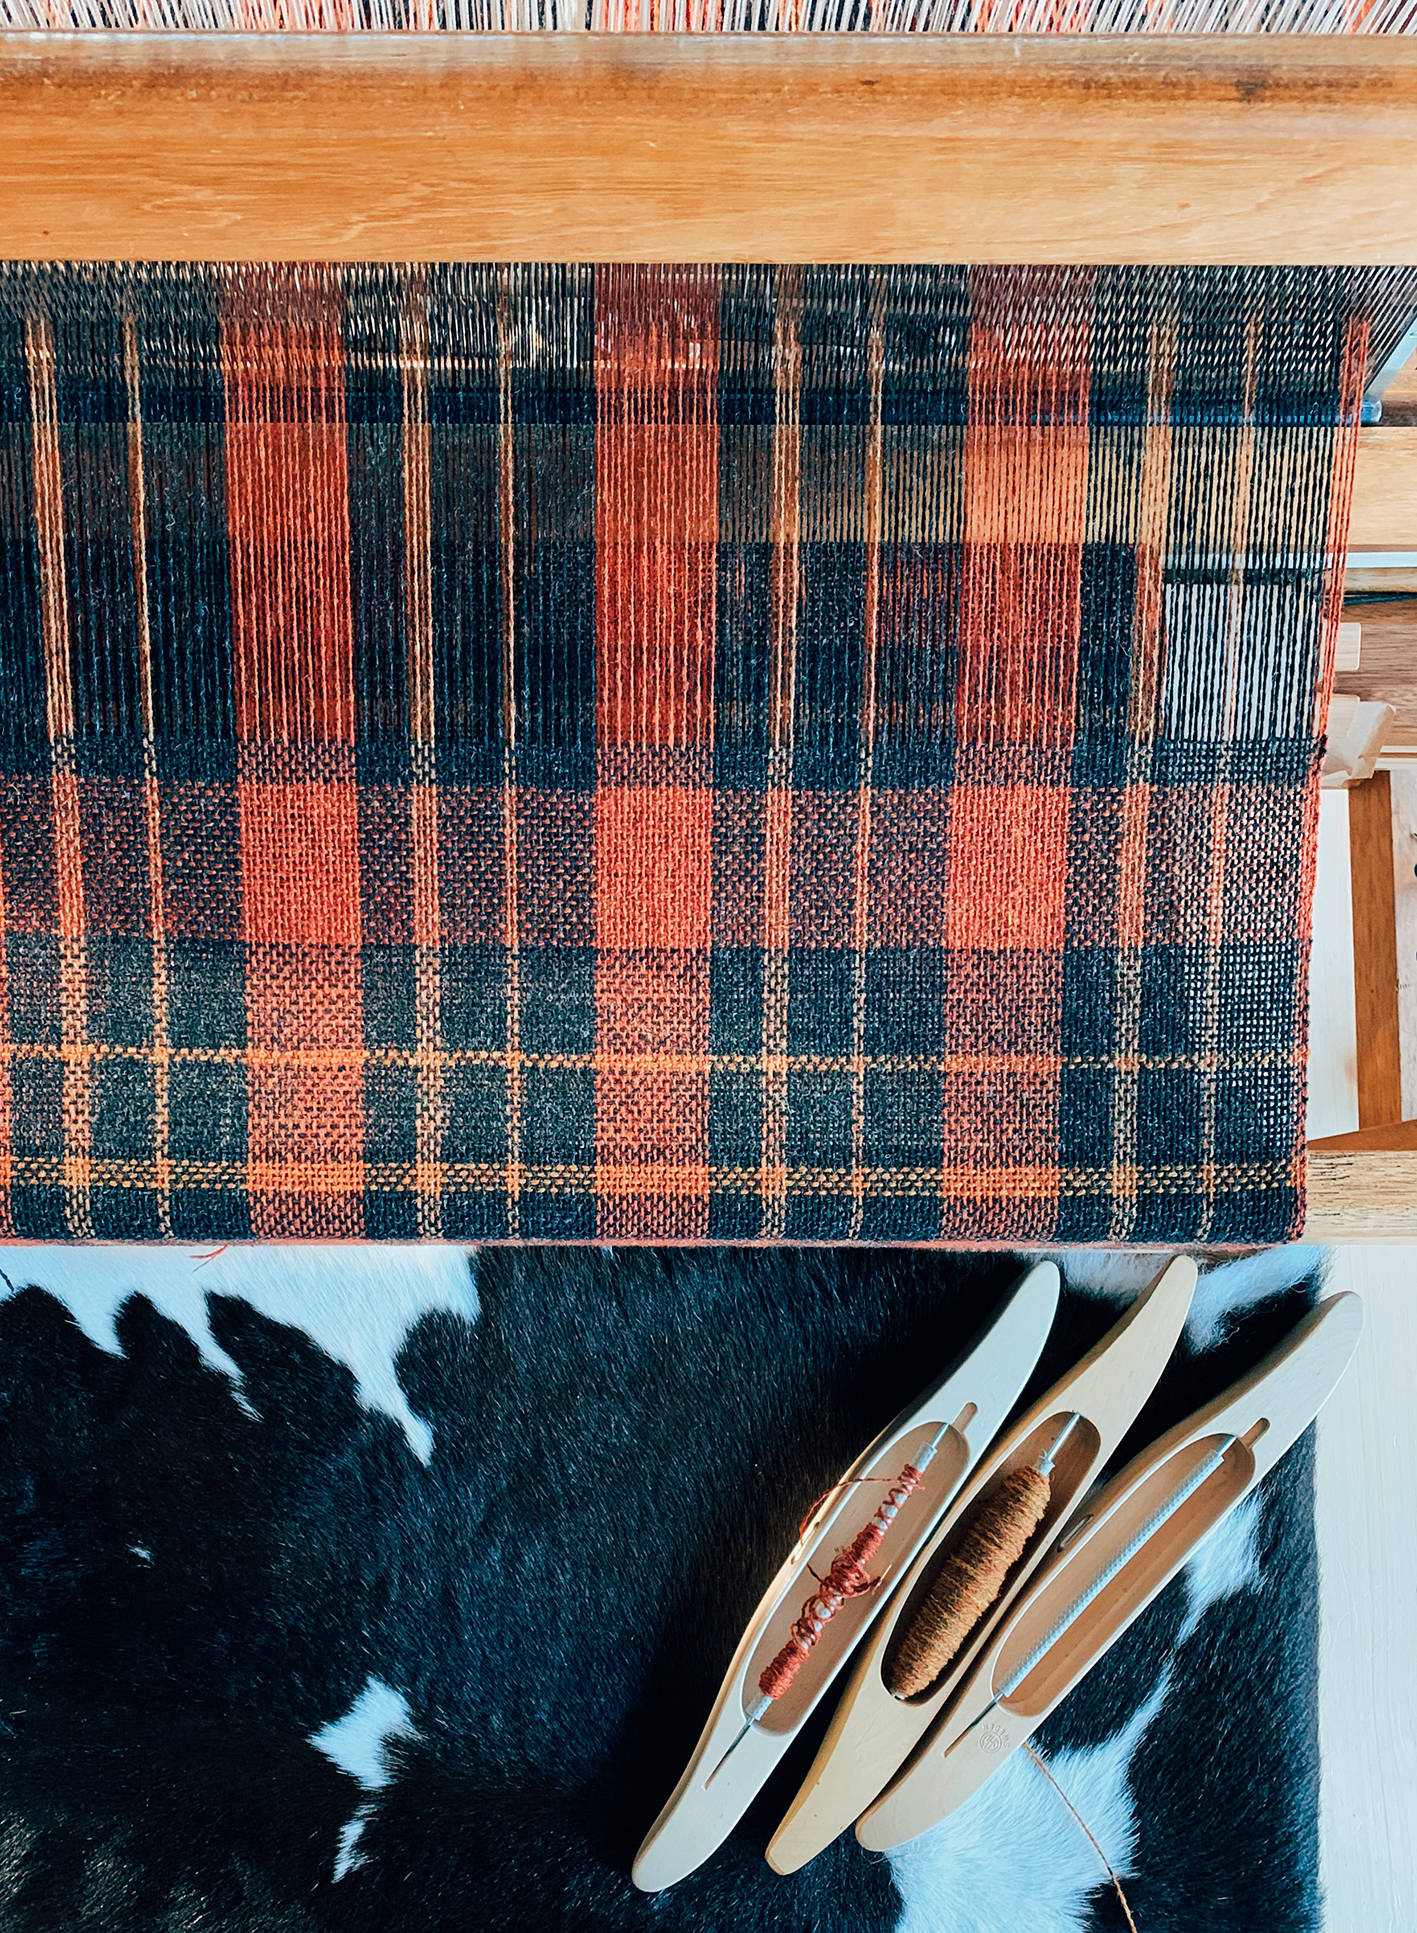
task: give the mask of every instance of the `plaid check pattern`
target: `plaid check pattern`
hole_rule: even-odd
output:
[[[0,1232],[26,1238],[882,1241],[1279,1241],[1300,1222],[1308,917],[1318,768],[1357,405],[1370,339],[1417,307],[1413,276],[1391,271],[176,267],[5,269],[0,276],[0,939]]]

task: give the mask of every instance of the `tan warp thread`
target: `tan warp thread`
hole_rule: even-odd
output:
[[[931,1687],[1002,1592],[1007,1575],[1022,1554],[1046,1512],[1051,1498],[1050,1478],[1031,1465],[1017,1469],[1004,1479],[978,1512],[955,1553],[944,1564],[886,1668],[887,1688],[898,1697],[912,1697]]]

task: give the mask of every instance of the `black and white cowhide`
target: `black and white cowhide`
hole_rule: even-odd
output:
[[[653,1898],[632,1889],[629,1861],[693,1745],[739,1632],[807,1507],[867,1440],[959,1350],[1018,1270],[1012,1258],[867,1251],[464,1251],[424,1248],[0,1251],[0,1457],[0,1927],[7,1933],[619,1933],[1072,1933],[1124,1924],[1097,1852],[1032,1762],[1017,1754],[966,1809],[886,1859],[846,1837],[792,1879],[773,1874],[761,1853],[816,1744],[804,1740],[728,1844],[691,1879]],[[1063,1706],[1038,1741],[1122,1878],[1140,1933],[1284,1933],[1317,1927],[1314,1546],[1307,1438]],[[1213,1271],[1202,1283],[1186,1341],[1126,1447],[1129,1452],[1250,1366],[1311,1300],[1315,1253],[1289,1249]],[[1069,1257],[1071,1284],[1034,1391],[1088,1347],[1137,1284],[1137,1262]]]

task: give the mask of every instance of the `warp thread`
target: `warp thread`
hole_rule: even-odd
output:
[[[91,29],[209,31],[374,31],[551,33],[577,31],[607,33],[1048,34],[1286,33],[1399,34],[1417,31],[1415,0],[1280,0],[1230,0],[1222,16],[1210,0],[1082,0],[1061,12],[1052,0],[883,0],[490,0],[176,0],[6,0],[0,0],[0,26],[15,30]]]
[[[1030,1464],[1009,1474],[981,1507],[953,1556],[944,1564],[887,1666],[887,1684],[896,1697],[908,1698],[927,1690],[939,1677],[1001,1593],[1007,1577],[1045,1515],[1052,1497],[1049,1476]]]
[[[1414,271],[590,264],[137,264],[0,265],[0,663],[0,885],[8,945],[0,1033],[0,1231],[21,1240],[855,1241],[1279,1241],[1302,1222],[1303,1067],[1254,1065],[1267,1040],[1301,1037],[1318,752],[1362,376],[1417,312]],[[1159,1033],[1155,994],[1178,973],[1197,996]]]

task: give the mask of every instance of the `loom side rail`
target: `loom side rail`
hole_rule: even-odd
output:
[[[0,33],[0,256],[8,259],[297,260],[745,260],[866,262],[1417,263],[1417,41],[1400,37],[1054,37],[936,36]]]

